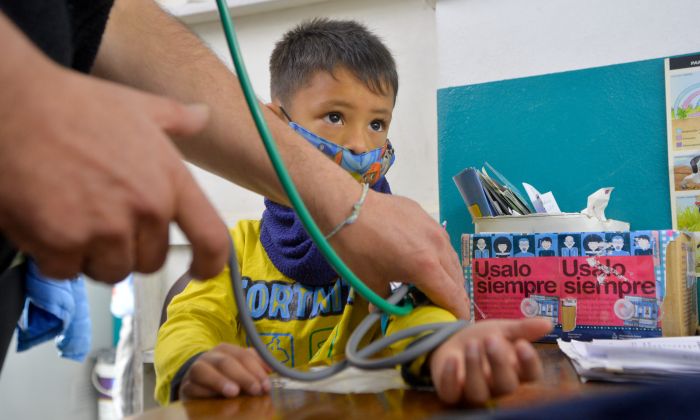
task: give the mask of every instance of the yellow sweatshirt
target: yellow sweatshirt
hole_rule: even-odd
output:
[[[342,357],[347,340],[354,329],[368,313],[367,301],[355,293],[342,279],[329,286],[306,287],[284,276],[272,264],[259,240],[260,221],[240,221],[231,232],[234,242],[248,307],[262,340],[277,359],[291,367],[304,367],[310,365],[328,364]],[[184,291],[173,299],[167,309],[167,320],[159,330],[155,351],[155,369],[157,375],[155,397],[164,406],[170,401],[172,380],[180,368],[194,356],[211,349],[224,341],[244,347],[249,346],[244,330],[238,322],[228,267],[215,278],[203,281],[191,281]],[[453,321],[455,317],[447,311],[433,306],[424,306],[415,309],[410,315],[403,317],[391,317],[386,330],[388,336],[394,331],[425,323]],[[411,341],[404,340],[390,347],[390,352],[399,352]],[[381,332],[376,328],[368,339],[375,339]]]

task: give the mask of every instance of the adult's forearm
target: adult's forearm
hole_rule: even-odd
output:
[[[11,107],[17,104],[17,95],[23,95],[28,85],[35,81],[46,68],[55,65],[29,41],[23,33],[0,10],[0,40],[2,40],[2,49],[3,57],[0,61],[0,85],[3,89],[0,93],[0,117],[2,117],[4,107]]]
[[[188,160],[210,171],[279,202],[289,204],[274,172],[246,106],[236,78],[228,69],[193,33],[150,1],[138,0],[118,0],[113,9],[94,69],[96,75],[144,90],[169,96],[184,102],[208,104],[211,108],[210,123],[203,133],[194,138],[175,139],[179,148]],[[322,228],[327,229],[342,220],[361,189],[351,177],[305,142],[268,110],[263,109],[280,151],[297,187]]]
[[[172,97],[182,102],[208,104],[211,109],[209,124],[199,135],[175,140],[182,153],[195,164],[281,203],[288,203],[266,155],[234,75],[185,27],[147,0],[118,0],[110,17],[94,70],[96,75],[144,90]],[[371,192],[363,205],[362,215],[354,224],[343,229],[331,241],[342,258],[366,284],[376,292],[387,294],[389,281],[403,281],[415,284],[434,302],[463,318],[468,316],[468,303],[459,262],[446,233],[416,203],[401,197]],[[360,197],[361,187],[350,175],[299,137],[271,112],[263,110],[283,159],[310,211],[323,231],[327,232],[347,217],[355,201]]]

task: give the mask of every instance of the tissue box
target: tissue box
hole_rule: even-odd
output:
[[[472,313],[476,320],[502,318],[545,317],[552,321],[555,329],[541,341],[554,342],[557,338],[583,340],[598,338],[635,338],[665,336],[693,335],[698,325],[694,241],[690,235],[676,231],[666,231],[525,233],[493,233],[463,234],[462,239],[462,260],[465,277],[472,302]]]
[[[549,231],[554,232],[571,231],[586,232],[609,231],[630,231],[630,224],[612,219],[602,220],[579,213],[570,213],[552,214],[534,213],[529,215],[509,216],[481,217],[474,218],[475,233],[490,232],[516,232],[531,233]]]

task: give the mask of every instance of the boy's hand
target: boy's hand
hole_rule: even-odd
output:
[[[270,391],[271,385],[268,375],[271,370],[260,357],[253,348],[244,348],[227,343],[223,343],[200,356],[190,367],[182,381],[179,390],[179,400],[212,398],[219,397],[232,398],[237,396],[243,392],[250,395],[261,395]]]
[[[481,321],[458,332],[442,345],[430,356],[429,363],[433,383],[440,399],[447,403],[453,404],[463,401],[469,404],[483,404],[490,398],[513,392],[521,382],[533,381],[541,378],[543,370],[541,362],[535,350],[529,341],[536,340],[552,329],[551,321],[543,319],[526,319],[524,320],[489,320]]]

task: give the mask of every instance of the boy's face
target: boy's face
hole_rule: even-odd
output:
[[[549,250],[551,247],[551,243],[552,242],[543,240],[541,244],[542,249],[547,250]]]
[[[295,122],[315,134],[351,150],[355,153],[362,153],[384,146],[392,116],[394,104],[393,91],[384,95],[370,91],[368,87],[343,67],[337,67],[332,74],[321,70],[313,75],[307,85],[298,90],[284,108]]]

